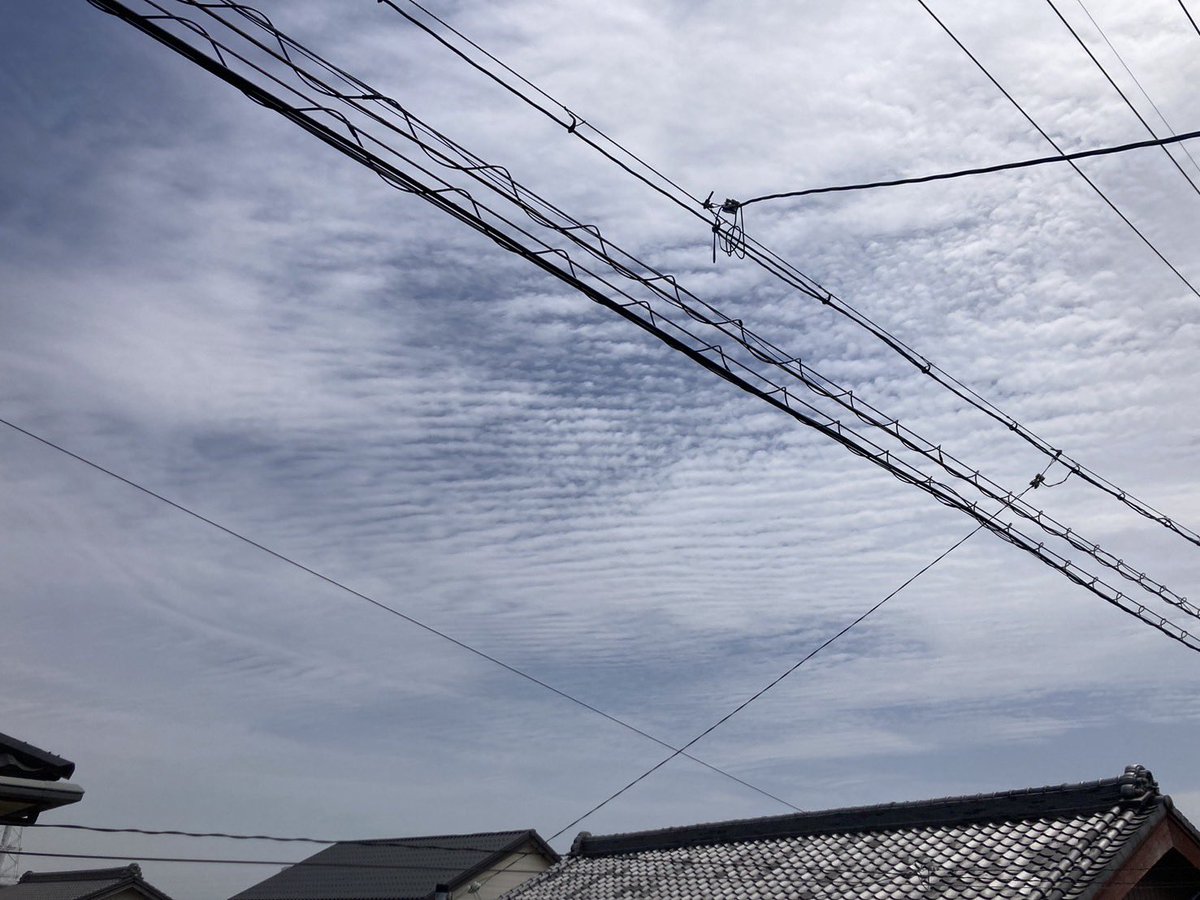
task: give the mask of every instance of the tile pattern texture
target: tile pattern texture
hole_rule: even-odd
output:
[[[1131,849],[1164,814],[1168,799],[1160,795],[1149,771],[1130,766],[1119,779],[1003,793],[726,822],[621,835],[577,837],[569,857],[508,895],[504,900],[1011,900],[1076,900],[1092,891],[1116,868],[1123,850]]]

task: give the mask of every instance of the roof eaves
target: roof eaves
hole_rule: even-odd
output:
[[[963,796],[728,821],[621,834],[596,836],[580,831],[568,855],[588,857],[619,855],[643,851],[852,831],[859,832],[939,825],[954,825],[982,821],[1068,815],[1142,802],[1158,795],[1157,786],[1147,769],[1131,765],[1121,777],[1076,784],[1067,784],[994,793]]]
[[[489,856],[482,859],[475,865],[467,869],[446,883],[449,888],[453,890],[462,885],[468,883],[499,860],[506,856],[519,850],[524,844],[532,842],[543,855],[553,864],[559,862],[560,856],[541,837],[535,829],[528,829],[514,835],[512,840]]]
[[[26,757],[37,762],[44,773],[29,777],[43,777],[46,781],[60,778],[69,779],[75,771],[75,763],[8,735],[0,732],[0,752],[7,750],[16,755]]]

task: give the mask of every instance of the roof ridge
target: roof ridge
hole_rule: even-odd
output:
[[[333,842],[337,844],[377,844],[401,842],[405,844],[416,842],[469,838],[513,836],[529,833],[535,830],[531,828],[486,832],[462,833],[384,838],[373,838],[357,840],[348,840]]]
[[[140,866],[134,862],[122,867],[41,872],[27,871],[21,877],[18,883],[43,883],[84,881],[117,880],[129,878],[141,878]]]
[[[824,832],[877,830],[887,828],[945,825],[977,821],[1022,818],[1108,808],[1115,805],[1138,804],[1161,796],[1151,773],[1143,766],[1129,765],[1121,776],[1093,781],[909,801],[703,823],[695,825],[595,836],[585,831],[578,834],[568,854],[572,856],[598,856],[666,848],[804,835]]]

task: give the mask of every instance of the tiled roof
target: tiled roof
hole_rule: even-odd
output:
[[[531,841],[550,862],[557,861],[558,855],[532,830],[401,838],[338,843],[236,895],[232,900],[415,900],[431,895],[438,884],[445,883],[452,887],[465,882],[500,859]]]
[[[69,779],[74,772],[75,763],[38,748],[10,736],[0,733],[0,775],[45,780]]]
[[[1085,900],[1165,813],[1170,805],[1144,767],[1128,767],[1122,777],[1084,784],[724,822],[609,836],[579,834],[569,856],[551,870],[509,893],[506,900],[824,900]]]
[[[16,885],[1,889],[4,900],[94,900],[99,900],[121,890],[135,888],[154,900],[171,900],[164,894],[142,880],[140,867],[135,863],[123,867],[115,868],[49,872],[26,872]]]

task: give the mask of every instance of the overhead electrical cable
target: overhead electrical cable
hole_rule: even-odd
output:
[[[731,211],[764,201],[841,192],[854,192],[871,189],[932,182],[1039,166],[1087,158],[1117,154],[1145,148],[1162,147],[1200,138],[1200,131],[1193,131],[1123,144],[1069,153],[957,170],[927,175],[823,187],[768,194],[741,201],[730,199],[723,202],[722,207]]]
[[[1078,44],[1149,134],[1155,139],[1159,137],[1154,129],[1132,102],[1072,25],[1066,18],[1053,0],[1046,0],[1047,3]],[[1164,143],[1161,149],[1196,194],[1200,196],[1200,189],[1176,158],[1170,152]]]
[[[547,111],[545,107],[465,53],[425,23],[401,9],[393,0],[378,0],[393,10],[534,108],[566,128],[567,133],[581,141],[690,214],[710,225],[728,245],[740,240],[748,258],[790,286],[815,299],[869,333],[918,370],[961,399],[999,423],[1050,458],[1061,462],[1069,473],[1140,514],[1200,547],[1200,534],[1082,464],[1046,440],[839,297],[824,288],[787,261],[744,233],[738,235],[718,213],[712,221],[698,209],[710,207],[593,125],[578,116],[558,100],[513,69],[415,0],[405,0],[494,62],[566,114],[567,123]],[[600,139],[595,141],[586,131]]]
[[[311,860],[296,861],[200,857],[149,856],[141,853],[122,855],[55,852],[42,852],[6,849],[6,853],[14,856],[98,860],[125,860],[136,859],[141,862],[240,865],[286,867],[385,870],[406,870],[446,872],[447,866],[394,863],[347,862]],[[545,869],[521,869],[509,868],[504,871],[533,875],[541,874]]]
[[[378,174],[389,184],[417,194],[515,253],[648,332],[712,372],[756,396],[894,475],[987,526],[991,532],[1021,548],[1114,606],[1191,648],[1200,650],[1200,640],[1069,560],[1015,529],[1010,522],[999,526],[962,495],[801,400],[780,384],[664,314],[585,268],[560,247],[553,247],[486,206],[461,187],[451,184],[350,122],[345,114],[322,106],[308,96],[305,107],[295,107],[228,67],[223,58],[236,58],[298,96],[305,95],[241,57],[191,20],[182,20],[190,34],[202,36],[217,52],[217,60],[156,24],[161,18],[181,23],[181,19],[151,0],[144,3],[163,13],[152,18],[139,15],[117,0],[89,0],[94,5],[112,12],[250,96],[255,101],[275,111]],[[484,163],[468,166],[449,162],[426,145],[421,148],[441,166],[456,168],[478,180],[486,174],[518,189],[507,170]],[[444,186],[434,188],[366,149],[364,140],[383,149]],[[583,225],[557,230],[578,243],[582,234],[596,234],[602,249],[587,248],[594,256],[612,262],[597,229]],[[657,276],[649,281],[619,267],[620,274],[647,284],[662,280],[679,289],[672,276]],[[321,112],[348,129],[348,137],[312,117]],[[592,278],[630,301],[617,301],[581,276]],[[367,96],[401,110],[400,104],[369,91],[354,97]],[[488,222],[486,216],[516,231],[521,239]],[[240,8],[232,4],[203,4],[210,16],[213,7]],[[681,309],[693,319],[707,322],[684,304]],[[533,252],[520,239],[532,240],[543,249]],[[311,73],[300,76],[303,83],[312,84]],[[453,202],[455,196],[466,199],[467,207]],[[415,117],[403,113],[411,127]],[[552,260],[564,259],[565,269]],[[278,40],[290,40],[275,30]],[[740,320],[724,320],[743,327]]]
[[[965,45],[924,0],[915,0],[919,4],[986,77],[1018,111],[1033,128],[1060,154],[1064,153],[1062,147],[1032,117],[1024,108],[999,82],[983,64]],[[1076,172],[1109,207],[1176,276],[1196,297],[1200,299],[1200,291],[1191,282],[1157,247],[1074,161],[1067,162]]]
[[[1076,0],[1076,2],[1142,95],[1152,108],[1169,133],[1175,131],[1174,127],[1148,92],[1120,52],[1110,39],[1105,31],[1082,0]],[[1193,156],[1185,143],[1181,143],[1180,148],[1192,163],[1193,167],[1200,171],[1200,165]]]
[[[394,847],[425,850],[439,850],[455,852],[495,852],[495,848],[461,844],[451,845],[404,838],[388,839],[347,839],[287,836],[174,829],[155,829],[134,827],[97,826],[79,824],[36,822],[21,826],[27,828],[66,830],[103,834],[134,834],[144,836],[181,837],[199,839],[217,839],[280,843],[298,843],[327,846],[335,844],[374,847]],[[537,855],[537,851],[511,851],[520,856]]]
[[[549,245],[480,202],[465,189],[453,185],[391,148],[388,152],[444,186],[436,189],[366,149],[364,140],[383,147],[388,146],[350,122],[346,116],[307,99],[304,107],[295,107],[228,67],[221,55],[233,53],[197,24],[187,19],[190,34],[199,34],[218,52],[217,60],[157,24],[160,19],[177,22],[181,19],[150,0],[145,3],[164,14],[153,18],[139,15],[117,0],[88,0],[100,8],[110,11],[235,87],[380,175],[387,183],[418,195],[486,236],[642,328],[703,367],[821,433],[888,472],[985,525],[989,531],[1025,551],[1114,606],[1194,650],[1200,650],[1200,639],[1053,551],[1014,528],[1011,523],[1000,525],[955,491],[799,399],[785,387],[727,353],[722,347],[694,334],[684,326],[608,282],[573,259],[564,249]],[[481,172],[501,172],[504,180],[511,181],[511,175],[497,166],[456,167],[478,179]],[[318,112],[329,116],[350,133],[346,136],[313,117]],[[629,302],[615,300],[585,278],[594,279]],[[591,226],[560,230],[574,238]],[[533,250],[521,241],[526,238],[544,249]],[[521,238],[505,232],[496,222],[515,230]],[[467,205],[456,203],[452,197],[463,197]],[[207,12],[219,4],[203,4]]]
[[[549,683],[395,607],[368,595],[303,563],[152,489],[5,418],[0,418],[0,424],[126,485],[188,516],[366,603],[511,673],[580,707],[667,749],[676,749],[672,744]],[[701,759],[688,755],[689,759],[750,789],[796,811],[799,807]],[[105,3],[109,0],[88,0],[94,3]]]
[[[1009,504],[1018,515],[1093,557],[1096,561],[1185,613],[1200,619],[1200,609],[1173,591],[1034,507],[943,449],[941,445],[914,432],[843,387],[749,329],[742,320],[730,318],[683,287],[673,276],[659,271],[608,240],[597,226],[579,221],[517,182],[506,169],[481,159],[404,108],[396,99],[383,95],[282,33],[260,12],[249,13],[239,4],[203,3],[205,14],[290,69],[304,84],[327,97],[337,99],[418,146],[436,163],[465,173],[516,206],[539,225],[555,230],[623,277],[640,283],[693,320],[712,327],[747,350],[755,361],[774,366],[799,381],[812,392],[839,405],[867,425],[880,430],[957,479],[965,481],[990,499]],[[265,44],[216,14],[219,7],[233,10],[270,36],[272,42]],[[323,80],[321,74],[303,68],[295,58],[301,55],[354,89],[349,95]],[[383,105],[403,118],[403,128],[363,106],[361,100]],[[192,6],[197,0],[178,0]],[[563,220],[556,224],[551,215]],[[425,139],[437,142],[431,147]],[[644,275],[629,266],[636,265]],[[224,52],[235,55],[230,47]]]
[[[840,630],[800,659],[774,679],[688,741],[681,749],[689,749],[759,699],[874,613],[899,593],[977,534],[985,527],[980,524],[907,579],[896,588],[862,613]],[[549,838],[552,840],[580,823],[657,771],[679,756],[679,751],[668,755],[563,827]]]
[[[1187,6],[1185,5],[1184,0],[1176,0],[1198,36],[1200,36],[1200,26],[1192,15]]]

